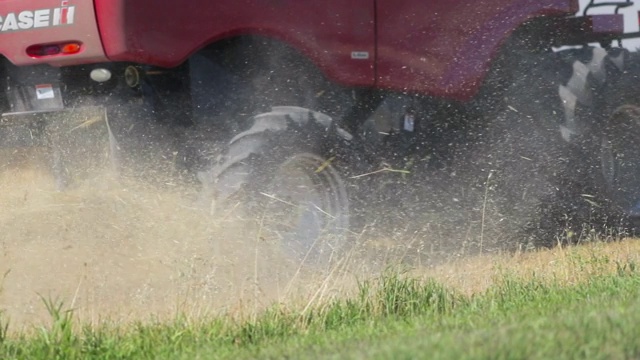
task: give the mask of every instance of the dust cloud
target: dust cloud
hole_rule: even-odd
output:
[[[385,200],[377,213],[373,211],[361,233],[351,234],[352,247],[329,269],[307,268],[287,257],[277,245],[261,236],[260,220],[244,215],[238,206],[231,206],[223,212],[212,214],[209,207],[198,202],[198,186],[171,177],[161,170],[147,170],[142,178],[123,175],[115,177],[107,171],[97,172],[68,190],[57,191],[43,150],[34,150],[3,153],[0,174],[0,313],[11,321],[11,329],[18,331],[49,319],[43,300],[60,300],[82,321],[92,323],[103,321],[130,322],[172,317],[178,314],[197,316],[223,313],[240,314],[253,313],[275,302],[311,304],[353,290],[357,279],[376,276],[389,265],[407,261],[414,268],[422,269],[467,255],[477,248],[478,236],[485,236],[485,248],[493,234],[479,232],[482,222],[461,212],[456,216],[445,215],[451,204],[434,202],[414,202],[416,194],[402,190],[407,197],[398,203]],[[460,239],[453,240],[452,234],[436,224],[449,221]],[[444,238],[455,244],[455,248],[440,244]],[[443,194],[440,189],[430,188],[421,191]]]
[[[4,154],[0,178],[0,309],[15,331],[49,319],[42,299],[60,300],[82,320],[93,323],[104,320],[123,321],[142,320],[179,314],[195,315],[238,311],[242,308],[254,309],[293,295],[295,279],[303,277],[300,268],[279,259],[274,245],[260,241],[252,221],[234,213],[233,207],[227,213],[212,215],[204,206],[195,206],[197,189],[193,186],[164,181],[161,185],[125,178],[115,179],[106,172],[85,180],[78,186],[62,192],[56,190],[42,153],[32,152]]]

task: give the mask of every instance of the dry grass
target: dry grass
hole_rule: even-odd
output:
[[[578,246],[562,247],[533,251],[504,254],[484,255],[475,256],[458,260],[429,269],[421,269],[412,271],[417,275],[431,277],[442,283],[453,287],[466,294],[472,294],[482,292],[495,283],[496,279],[502,278],[506,274],[524,278],[533,277],[558,281],[567,285],[578,283],[596,274],[614,273],[617,269],[618,264],[633,262],[640,262],[640,243],[635,239],[628,239],[618,242],[594,242]]]
[[[302,270],[298,264],[287,264],[273,244],[262,240],[254,221],[244,218],[233,209],[216,219],[202,209],[193,208],[189,199],[193,190],[169,185],[161,190],[132,181],[115,185],[98,176],[84,186],[65,193],[56,192],[45,171],[10,163],[11,171],[0,171],[0,229],[0,275],[8,273],[1,283],[0,307],[12,320],[12,329],[17,330],[48,317],[40,296],[62,299],[75,308],[75,315],[93,324],[107,317],[115,321],[170,317],[179,312],[194,318],[207,314],[224,312],[241,316],[254,315],[274,302],[291,303],[307,308],[356,292],[358,281],[376,276],[390,263],[396,263],[422,239],[411,238],[398,249],[390,249],[398,244],[386,244],[361,238],[360,243],[330,271],[321,273]],[[616,243],[593,243],[575,247],[532,252],[456,257],[446,260],[439,259],[439,265],[423,263],[412,266],[411,273],[423,277],[432,277],[467,294],[482,292],[504,273],[526,276],[534,274],[571,283],[580,281],[591,273],[616,270],[616,261],[636,261],[640,255],[640,243],[630,240]]]

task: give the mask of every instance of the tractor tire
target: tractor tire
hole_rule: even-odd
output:
[[[506,88],[503,110],[489,117],[480,155],[479,169],[484,175],[480,186],[484,205],[492,205],[507,234],[514,234],[506,240],[512,244],[514,235],[518,246],[554,246],[560,243],[573,243],[585,240],[596,231],[613,228],[620,223],[620,214],[611,210],[608,203],[601,195],[600,147],[603,128],[604,95],[620,78],[624,53],[608,52],[601,48],[583,48],[523,57],[512,83]]]
[[[640,79],[640,56],[635,52],[619,58],[619,64],[624,66],[624,71],[615,85],[607,89],[603,110],[601,114],[602,131],[593,138],[594,167],[600,170],[598,179],[600,184],[602,196],[612,210],[624,216],[628,231],[634,232],[639,223],[640,215],[640,152],[636,145],[640,139],[640,92],[637,87]]]
[[[329,116],[300,107],[275,107],[269,112],[254,116],[251,128],[233,137],[223,154],[211,168],[198,174],[198,178],[203,185],[202,198],[207,202],[213,201],[211,207],[219,213],[241,203],[246,212],[259,223],[262,230],[261,239],[268,243],[275,244],[292,260],[319,267],[328,265],[347,248],[347,234],[349,227],[349,201],[344,174],[346,152],[342,151],[348,147],[352,136],[336,126]]]

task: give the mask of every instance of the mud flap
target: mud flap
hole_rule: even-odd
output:
[[[90,177],[110,171],[111,173],[118,168],[116,156],[117,144],[109,126],[106,109],[99,107],[93,107],[53,113],[49,113],[45,130],[51,161],[52,172],[56,180],[56,185],[58,189],[62,190]]]
[[[35,147],[42,148],[46,153],[51,172],[55,180],[57,189],[64,190],[98,174],[112,173],[117,167],[117,144],[109,126],[106,110],[102,107],[87,107],[77,109],[43,113],[27,114],[13,114],[2,116],[4,126],[0,127],[4,137],[1,146],[13,148],[17,151]]]

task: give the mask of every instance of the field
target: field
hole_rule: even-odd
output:
[[[593,244],[588,246],[503,258],[479,258],[447,265],[419,274],[400,273],[390,270],[373,280],[361,282],[351,296],[335,296],[319,302],[276,304],[259,313],[243,312],[207,317],[195,317],[181,314],[159,321],[113,322],[107,320],[98,325],[84,325],[76,320],[74,312],[61,303],[43,299],[52,318],[49,324],[18,334],[2,333],[0,337],[0,355],[4,358],[84,358],[185,358],[534,358],[635,358],[640,356],[640,346],[636,340],[640,333],[637,326],[640,289],[640,275],[636,266],[638,245],[633,241],[614,244]]]
[[[123,358],[482,358],[635,358],[640,356],[637,307],[640,303],[640,243],[632,239],[609,243],[594,241],[577,246],[525,252],[485,252],[481,254],[443,257],[436,251],[423,262],[404,262],[393,255],[416,251],[409,240],[402,249],[381,250],[379,243],[361,244],[370,250],[354,254],[327,273],[307,273],[279,258],[272,245],[259,240],[244,223],[225,217],[213,221],[208,213],[189,207],[190,190],[167,182],[161,192],[135,183],[116,186],[102,179],[65,193],[54,192],[46,175],[33,168],[14,164],[13,171],[3,172],[0,182],[6,190],[1,193],[0,227],[0,358],[48,359]]]

